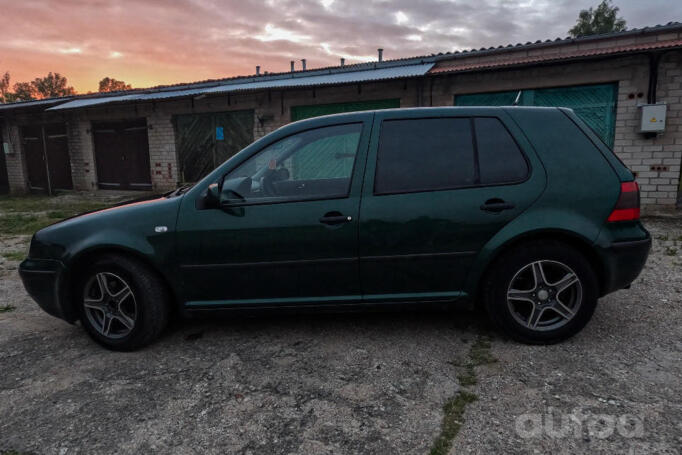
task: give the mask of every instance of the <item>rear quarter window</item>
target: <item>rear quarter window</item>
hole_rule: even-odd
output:
[[[504,125],[496,118],[474,118],[478,157],[479,161],[480,185],[486,185],[508,183],[524,180],[528,174],[528,165],[518,146]]]

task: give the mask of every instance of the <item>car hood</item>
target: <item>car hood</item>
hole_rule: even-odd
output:
[[[35,234],[31,243],[30,257],[37,257],[63,259],[78,250],[94,245],[107,246],[126,245],[133,249],[141,248],[141,244],[158,241],[160,236],[168,236],[174,233],[178,209],[183,196],[169,198],[158,196],[154,198],[144,198],[125,202],[109,208],[85,213],[63,220],[40,230]]]

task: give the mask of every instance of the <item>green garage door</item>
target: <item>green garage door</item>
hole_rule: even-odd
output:
[[[196,182],[226,160],[246,146],[253,142],[254,110],[239,111],[178,115],[174,117],[177,157],[179,164],[179,174],[181,182]]]
[[[296,121],[308,118],[339,113],[394,108],[400,108],[400,99],[385,99],[383,100],[360,101],[356,102],[300,106],[295,106],[291,108],[291,117],[292,121]]]
[[[617,91],[617,84],[601,84],[597,85],[551,88],[547,89],[522,90],[519,106],[548,106],[572,108],[576,114],[592,128],[596,134],[602,138],[607,145],[613,146],[615,123],[615,115]],[[518,91],[501,92],[460,95],[455,96],[455,106],[489,106],[512,105],[518,95]]]

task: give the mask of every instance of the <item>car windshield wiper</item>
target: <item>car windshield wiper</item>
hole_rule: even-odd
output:
[[[165,194],[164,196],[168,198],[173,197],[175,197],[183,194],[191,188],[194,184],[192,183],[190,184],[186,184],[181,186],[170,192]]]

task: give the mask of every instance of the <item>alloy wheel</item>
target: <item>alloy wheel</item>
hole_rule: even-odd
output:
[[[108,272],[99,272],[92,276],[85,285],[83,300],[84,310],[89,322],[99,334],[112,339],[122,338],[128,335],[134,329],[138,314],[137,302],[131,287],[121,276]]]
[[[537,331],[547,331],[557,329],[565,325],[575,317],[581,305],[583,299],[582,284],[576,273],[568,266],[561,262],[553,260],[538,260],[523,267],[513,276],[507,291],[507,304],[512,315],[517,322],[529,329]]]

